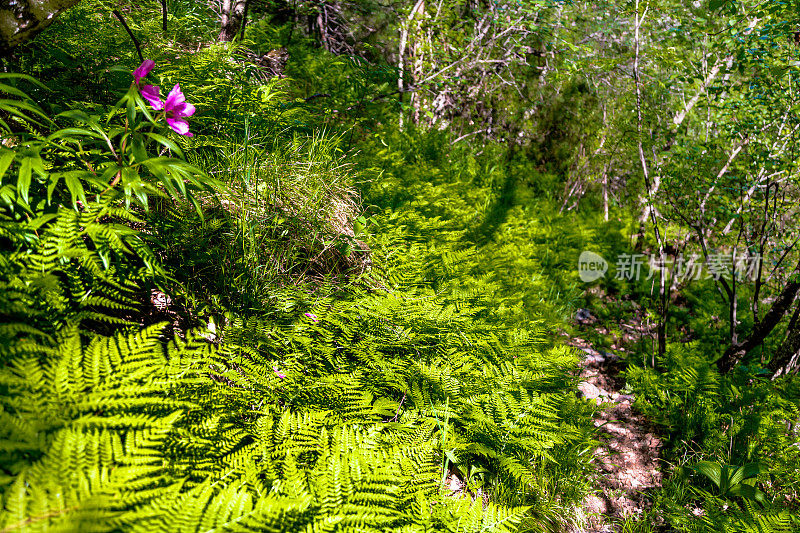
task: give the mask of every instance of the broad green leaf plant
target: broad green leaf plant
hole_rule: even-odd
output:
[[[722,497],[739,497],[764,503],[768,500],[765,493],[753,485],[758,475],[765,472],[764,464],[752,463],[741,466],[730,465],[707,461],[702,461],[688,468],[691,470],[701,474],[713,482]]]
[[[140,84],[155,63],[147,59],[133,74],[134,79],[125,95],[104,114],[91,113],[83,109],[71,109],[59,114],[54,122],[27,94],[11,83],[23,81],[41,85],[28,76],[13,74],[0,79],[10,83],[0,83],[0,128],[4,141],[0,149],[0,202],[12,211],[24,212],[28,216],[58,206],[62,199],[53,199],[57,191],[76,209],[88,203],[87,195],[113,195],[120,192],[128,209],[133,201],[146,210],[151,197],[168,197],[187,200],[199,211],[198,191],[213,190],[214,181],[197,167],[186,162],[181,149],[165,126],[184,136],[191,136],[186,118],[194,114],[194,106],[188,103],[177,84],[163,103],[159,96],[159,87]],[[55,125],[65,121],[71,124],[57,130]]]

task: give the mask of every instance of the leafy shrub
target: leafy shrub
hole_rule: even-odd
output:
[[[800,413],[800,392],[795,381],[785,378],[775,382],[769,380],[769,373],[757,368],[739,367],[736,371],[723,376],[719,374],[714,363],[694,345],[670,345],[665,358],[656,362],[661,371],[633,365],[627,369],[627,382],[637,394],[636,405],[654,421],[666,429],[670,438],[667,459],[676,463],[674,483],[689,483],[690,491],[681,491],[663,488],[663,497],[675,501],[666,505],[670,522],[688,531],[790,531],[797,526],[794,513],[786,506],[795,498],[800,480],[798,436],[794,430]],[[691,516],[688,507],[702,509],[702,521]],[[686,478],[691,471],[698,471],[703,475]],[[759,462],[760,466],[755,470],[751,464]]]

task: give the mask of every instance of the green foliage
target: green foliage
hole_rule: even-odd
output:
[[[126,323],[122,316],[134,310],[138,303],[133,298],[139,284],[161,271],[153,254],[137,232],[125,224],[142,223],[129,212],[114,205],[110,195],[98,202],[91,203],[81,212],[62,207],[56,213],[43,214],[22,224],[0,214],[0,234],[5,240],[0,268],[0,306],[3,322],[0,326],[0,342],[7,343],[19,335],[50,336],[69,322],[99,325]]]
[[[365,271],[370,261],[366,227],[358,196],[350,184],[356,170],[343,158],[337,138],[296,134],[291,139],[280,141],[251,129],[248,121],[241,141],[234,138],[206,156],[204,150],[194,158],[226,185],[218,205],[208,205],[201,216],[183,206],[177,205],[149,215],[149,223],[158,231],[149,239],[164,262],[183,265],[174,277],[184,286],[186,297],[195,299],[194,308],[210,307],[213,312],[269,309],[274,292],[279,288],[297,284],[334,282],[345,284]]]
[[[637,406],[653,420],[669,430],[668,460],[676,463],[672,484],[685,485],[687,473],[696,472],[688,491],[665,486],[662,490],[667,517],[673,525],[687,531],[758,531],[790,531],[797,526],[790,504],[800,481],[797,465],[800,458],[795,428],[800,414],[800,395],[796,383],[788,378],[773,383],[757,368],[743,368],[722,377],[712,362],[694,345],[670,345],[667,356],[657,363],[661,371],[631,365],[627,371],[628,382],[637,395]],[[687,511],[687,507],[702,509],[702,515],[699,521]]]
[[[604,254],[609,245],[601,241],[595,216],[578,217],[573,214],[557,215],[552,203],[536,193],[542,177],[528,164],[498,145],[486,145],[482,155],[476,156],[468,145],[450,144],[453,140],[440,132],[400,134],[387,128],[365,143],[365,164],[375,159],[382,161],[380,177],[364,185],[364,203],[374,205],[385,213],[385,217],[374,217],[381,228],[374,251],[389,251],[389,259],[401,270],[406,268],[392,258],[402,249],[402,258],[413,261],[425,272],[424,283],[431,283],[438,292],[451,295],[455,304],[483,294],[493,294],[487,302],[492,316],[515,323],[529,321],[532,316],[541,317],[551,323],[562,323],[574,311],[579,293],[576,263],[582,249],[595,249]]]
[[[85,345],[73,326],[60,330],[54,345],[23,344],[0,378],[8,392],[2,399],[6,445],[3,525],[30,523],[30,527],[105,530],[114,525],[152,531],[169,527],[188,532],[230,526],[249,531],[339,530],[357,526],[366,529],[480,531],[510,531],[525,515],[519,493],[537,494],[541,482],[577,459],[580,430],[563,423],[566,414],[581,412],[573,395],[565,394],[564,370],[574,359],[562,349],[540,354],[523,334],[480,325],[472,316],[403,297],[379,294],[348,302],[322,302],[309,317],[289,327],[251,322],[229,327],[218,349],[204,341],[175,341],[165,348],[157,325],[130,335],[93,339]],[[494,502],[485,505],[442,493],[443,471],[476,472],[472,465],[480,465]],[[542,493],[536,507],[546,510]]]
[[[41,126],[41,122],[52,123],[48,117],[30,97],[16,86],[21,80],[47,90],[45,86],[30,76],[21,74],[1,73],[0,80],[6,81],[0,84],[0,94],[3,98],[0,102],[0,131],[5,135],[13,131],[6,119],[15,119]],[[4,151],[0,157],[0,179],[10,163],[8,152]]]
[[[0,379],[7,393],[2,398],[3,440],[3,510],[0,521],[6,529],[107,531],[124,509],[158,487],[165,488],[164,463],[159,452],[186,402],[169,396],[170,383],[181,379],[161,346],[157,327],[132,335],[106,339],[98,338],[83,346],[77,327],[68,326],[60,330],[53,345],[22,344],[19,356],[3,369]]]
[[[9,418],[1,524],[11,529],[237,531],[537,531],[567,523],[588,487],[591,409],[573,394],[575,355],[564,348],[550,348],[511,285],[515,275],[493,281],[469,243],[488,242],[502,215],[476,233],[468,230],[470,201],[491,202],[495,194],[491,183],[467,202],[459,202],[446,184],[418,182],[428,200],[423,209],[361,215],[351,182],[368,173],[343,162],[339,140],[321,135],[272,135],[286,123],[278,116],[255,120],[256,113],[279,108],[283,94],[221,73],[205,87],[209,95],[230,91],[216,111],[227,122],[198,121],[198,138],[169,150],[191,147],[191,161],[228,186],[215,190],[219,203],[206,201],[199,213],[183,203],[162,200],[138,218],[117,190],[75,196],[73,210],[62,205],[74,191],[55,187],[52,202],[29,203],[41,216],[28,223],[7,214],[12,251],[4,271],[9,278],[7,341],[3,412]],[[186,332],[166,344],[163,326],[142,329],[132,323],[143,311],[135,299],[147,283],[146,275],[168,283],[192,313],[187,322],[208,322],[208,331]],[[108,133],[91,115],[74,115],[88,127],[66,129],[52,139],[82,162],[81,143],[134,137],[124,126]],[[528,262],[512,248],[531,234],[523,224],[496,257],[511,269],[542,273],[540,262]],[[213,72],[232,57],[220,47],[187,66]],[[204,100],[200,80],[178,69],[161,72]],[[450,198],[456,226],[446,227],[436,209],[436,199]],[[133,88],[123,108],[145,111]],[[429,155],[437,152],[435,136],[419,136]],[[302,278],[318,285],[299,292],[290,284]],[[531,253],[553,236],[544,233],[524,253]],[[221,127],[231,127],[227,139],[210,135]],[[375,260],[380,271],[358,277]],[[471,160],[473,179],[485,163]],[[452,479],[464,487],[448,491]],[[337,274],[353,276],[343,285]],[[420,169],[434,169],[421,158]],[[558,261],[572,261],[568,251]]]
[[[760,490],[748,483],[764,471],[763,465],[752,463],[743,466],[725,465],[708,461],[702,461],[694,465],[689,466],[690,469],[703,475],[713,482],[722,497],[733,497],[737,496],[763,503],[766,502],[766,495]]]
[[[219,30],[214,9],[190,0],[167,0],[167,28],[162,30],[160,2],[131,4],[121,11],[155,68],[148,78],[166,89],[178,83],[199,112],[192,119],[193,138],[173,137],[131,84],[130,72],[141,62],[106,2],[84,0],[29,46],[2,60],[5,71],[36,75],[0,74],[0,363],[0,529],[35,531],[558,531],[574,527],[575,509],[592,488],[593,408],[574,395],[577,357],[555,341],[584,295],[575,268],[579,252],[590,249],[608,258],[626,248],[644,205],[639,142],[660,188],[655,199],[662,228],[682,251],[696,246],[688,235],[698,214],[714,247],[793,249],[794,155],[796,59],[789,4],[714,2],[709,6],[666,4],[645,17],[634,44],[632,5],[569,3],[420,4],[416,14],[406,4],[252,3],[244,38],[234,43],[213,43]],[[717,301],[712,281],[670,287],[680,295],[667,317],[670,339],[693,339],[653,360],[645,347],[630,356],[626,377],[639,409],[667,435],[664,459],[675,466],[649,513],[620,522],[622,531],[653,531],[657,522],[682,531],[788,531],[798,527],[800,391],[795,378],[768,379],[756,352],[725,376],[716,370],[715,352],[732,337],[717,317],[741,301],[733,331],[744,335],[760,320],[756,307],[773,296],[785,279],[779,270],[760,292],[744,286],[728,301]],[[628,293],[638,303],[601,301],[600,319],[620,320],[633,311],[652,317],[653,281],[632,283],[607,277],[597,295]],[[288,53],[287,79],[258,63],[270,52]],[[155,285],[173,300],[158,312],[142,301]],[[747,139],[747,149],[720,174],[736,143]],[[323,33],[328,14],[336,20],[338,35]],[[751,34],[741,29],[753,16],[763,22]],[[766,363],[776,341],[770,338],[760,350]],[[635,244],[647,252],[656,242],[644,235]],[[734,233],[715,230],[734,219]],[[716,63],[720,76],[705,82]]]

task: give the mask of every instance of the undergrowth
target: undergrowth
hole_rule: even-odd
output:
[[[119,108],[113,105],[137,63],[132,54],[114,57],[121,69],[109,70],[121,31],[88,2],[66,15],[47,36],[58,44],[48,49],[37,43],[14,61],[60,91],[48,96],[49,109],[37,106],[49,89],[13,81],[7,90],[20,113],[8,128],[2,214],[2,337],[0,529],[34,531],[557,531],[569,526],[590,486],[591,408],[574,394],[577,357],[546,334],[570,313],[577,296],[571,256],[595,234],[567,217],[529,218],[539,201],[519,175],[527,169],[497,146],[477,157],[460,144],[445,153],[439,133],[382,127],[351,109],[359,128],[347,131],[306,98],[304,81],[269,79],[248,60],[248,50],[268,48],[276,35],[260,27],[254,40],[228,46],[192,42],[189,36],[203,27],[202,10],[175,1],[170,36],[162,36],[148,10],[125,12],[133,32],[149,36],[144,46],[157,65],[148,79],[166,88],[177,84],[198,112],[189,119],[194,138],[175,136],[147,112],[134,84]],[[343,108],[390,80],[385,71],[315,53],[325,68],[363,73],[360,84],[337,94]],[[90,22],[98,29],[91,40],[78,44],[70,28]],[[86,109],[80,119],[90,133],[68,128],[67,109]],[[196,188],[184,190],[176,176],[190,176]],[[50,72],[36,66],[58,61],[66,68]],[[148,123],[150,137],[126,141]],[[158,310],[151,295],[165,294]],[[85,150],[95,140],[109,146]],[[30,160],[42,168],[31,176]],[[69,83],[83,91],[61,91]],[[36,124],[39,115],[55,122]]]
[[[168,0],[168,31],[162,30],[158,3],[121,8],[145,55],[157,65],[143,82],[130,76],[141,60],[105,2],[87,0],[64,14],[41,36],[3,61],[0,93],[0,531],[496,531],[566,531],[582,527],[580,505],[595,488],[593,405],[576,396],[579,356],[561,343],[577,308],[593,306],[600,319],[618,323],[631,312],[649,320],[656,300],[652,279],[636,284],[610,276],[587,291],[577,275],[577,256],[586,249],[609,259],[631,247],[641,205],[618,190],[607,215],[588,193],[580,211],[567,209],[557,193],[587,146],[572,146],[600,119],[584,84],[544,99],[553,108],[520,112],[528,145],[454,134],[398,118],[406,103],[395,94],[398,72],[370,43],[359,57],[329,54],[279,16],[253,21],[240,41],[220,44],[215,10],[192,0]],[[641,345],[625,360],[627,388],[636,394],[636,407],[660,428],[666,440],[664,486],[652,494],[653,510],[621,521],[621,531],[795,531],[800,472],[798,385],[791,377],[769,380],[756,356],[722,376],[709,355],[723,337],[710,283],[695,285],[668,313],[671,344],[663,357],[652,359]],[[142,96],[144,83],[180,89],[197,111],[186,115],[193,137],[180,135]],[[260,62],[268,54],[288,59],[276,72]]]

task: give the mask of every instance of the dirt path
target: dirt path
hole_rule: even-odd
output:
[[[584,353],[579,390],[581,395],[598,403],[601,408],[595,417],[594,423],[599,429],[601,445],[595,450],[594,459],[598,469],[597,492],[586,499],[583,510],[587,519],[587,529],[577,530],[581,533],[606,533],[616,531],[615,525],[625,517],[635,517],[650,507],[648,489],[658,488],[662,482],[659,464],[660,440],[646,420],[634,411],[632,404],[635,397],[621,393],[624,383],[618,374],[624,367],[616,356],[607,352],[599,352],[580,339],[572,339],[571,344]]]

